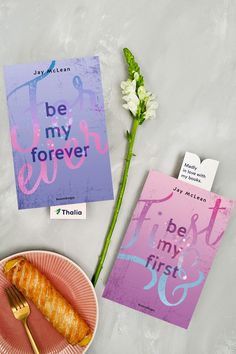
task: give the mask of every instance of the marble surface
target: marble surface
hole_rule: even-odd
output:
[[[176,176],[185,150],[195,152],[203,158],[210,157],[220,160],[220,165],[213,189],[217,193],[236,199],[235,177],[236,171],[235,140],[236,124],[235,114],[236,108],[236,2],[232,0],[119,0],[70,0],[64,1],[0,0],[0,38],[1,42],[0,65],[98,54],[101,60],[108,133],[110,145],[114,191],[117,191],[125,150],[124,133],[131,125],[129,114],[121,107],[120,81],[127,77],[121,49],[127,45],[136,55],[144,73],[147,86],[157,95],[160,104],[157,119],[144,124],[138,133],[135,149],[136,156],[133,161],[123,206],[102,275],[96,289],[100,307],[100,318],[98,332],[88,353],[95,354],[117,354],[121,353],[152,354],[236,354],[236,222],[234,217],[226,232],[190,326],[187,331],[100,298],[105,283],[147,171],[152,168]],[[91,276],[95,267],[112,211],[113,201],[88,204],[87,221],[50,221],[47,208],[17,211],[14,177],[3,78],[1,74],[0,81],[0,115],[1,119],[0,140],[0,258],[18,251],[32,249],[49,249],[62,253],[74,260]]]

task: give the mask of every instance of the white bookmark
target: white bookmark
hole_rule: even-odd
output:
[[[202,161],[200,160],[199,156],[193,153],[186,152],[184,158],[179,174],[178,179],[204,189],[210,191],[212,187],[217,170],[219,163],[219,161],[208,158]]]

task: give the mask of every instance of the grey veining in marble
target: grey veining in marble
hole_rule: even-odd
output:
[[[190,326],[187,331],[100,298],[103,288],[147,172],[151,168],[176,176],[185,151],[192,151],[203,157],[211,157],[221,161],[213,189],[217,193],[236,199],[236,138],[236,1],[232,0],[79,0],[55,1],[37,0],[0,0],[0,65],[98,54],[101,60],[108,134],[110,145],[114,191],[117,191],[125,150],[124,132],[130,127],[130,116],[121,106],[120,81],[127,78],[121,49],[127,45],[135,54],[143,70],[147,85],[158,97],[160,106],[157,119],[144,124],[138,133],[135,149],[136,156],[133,160],[124,203],[114,235],[103,273],[96,289],[100,306],[100,318],[98,332],[88,353],[95,354],[236,354],[236,223],[234,217],[226,232]],[[1,74],[0,83],[0,238],[0,258],[20,250],[31,249],[50,249],[64,254],[74,260],[91,276],[94,270],[111,214],[113,201],[88,204],[87,221],[50,221],[48,208],[17,211],[16,197],[3,78]]]

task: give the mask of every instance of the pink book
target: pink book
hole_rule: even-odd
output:
[[[103,294],[105,298],[187,329],[223,235],[230,217],[234,202],[216,194],[202,189],[156,171],[151,171],[148,176],[117,257]]]

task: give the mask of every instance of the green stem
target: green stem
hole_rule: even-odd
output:
[[[133,156],[133,147],[137,130],[139,124],[138,120],[134,118],[130,134],[128,136],[128,145],[123,173],[120,183],[119,191],[118,192],[114,209],[112,217],[105,239],[104,245],[97,264],[96,269],[93,276],[91,281],[95,287],[103,266],[106,256],[110,243],[111,239],[117,220],[122,202],[126,186],[130,164],[131,160]]]

